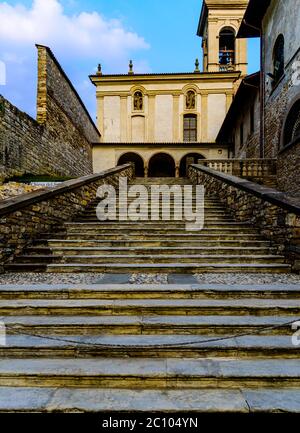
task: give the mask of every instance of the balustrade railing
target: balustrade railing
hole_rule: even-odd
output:
[[[225,173],[233,175],[240,177],[252,179],[262,179],[269,176],[276,176],[277,170],[276,159],[242,159],[244,160],[237,159],[215,160],[203,160],[198,160],[198,163],[204,165],[209,168]]]

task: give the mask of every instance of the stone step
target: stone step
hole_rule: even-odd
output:
[[[203,253],[206,255],[228,255],[238,254],[243,256],[256,254],[263,255],[274,255],[277,251],[268,247],[249,247],[246,249],[240,246],[238,247],[216,247],[210,246],[210,248],[201,246],[189,248],[185,246],[165,247],[152,247],[148,246],[140,247],[136,246],[128,247],[120,247],[122,246],[114,247],[86,247],[82,246],[78,247],[67,247],[33,246],[25,249],[24,251],[25,255],[29,254],[36,255],[45,255],[72,256],[77,254],[82,255],[98,255],[103,254],[106,256],[116,254],[120,255],[139,254],[144,255],[161,254],[176,255],[184,253],[186,255],[195,255]]]
[[[300,388],[278,388],[274,384],[272,388],[246,388],[230,389],[210,388],[181,390],[177,389],[153,389],[141,390],[100,388],[96,389],[72,388],[63,387],[57,388],[15,387],[0,387],[0,412],[17,412],[34,413],[39,412],[43,413],[72,412],[76,407],[76,412],[86,413],[113,412],[117,414],[121,412],[146,412],[180,413],[184,412],[201,413],[232,413],[291,412],[300,413]]]
[[[226,263],[149,263],[126,263],[86,264],[73,263],[67,264],[29,263],[17,263],[13,262],[5,265],[5,270],[9,272],[35,272],[70,273],[84,272],[121,274],[124,273],[184,273],[184,274],[191,273],[287,273],[291,271],[290,265],[282,264],[234,263],[230,264]]]
[[[176,262],[183,264],[197,263],[198,265],[205,264],[274,264],[280,264],[284,262],[284,257],[277,255],[242,255],[238,253],[234,254],[231,251],[227,254],[216,255],[202,254],[156,254],[148,255],[128,254],[112,254],[108,255],[104,253],[100,254],[84,255],[79,249],[76,255],[21,255],[15,258],[15,263],[29,263],[36,264],[46,263],[53,264],[86,264],[90,266],[101,264],[105,264],[113,262],[116,264],[146,264],[151,263],[158,264],[168,264]]]
[[[91,359],[33,359],[0,359],[0,385],[2,386],[75,387],[101,388],[105,387],[116,388],[130,388],[149,389],[153,388],[178,389],[186,388],[203,389],[210,387],[226,388],[235,387],[251,387],[256,388],[268,386],[273,387],[300,387],[300,364],[298,358],[285,360],[279,359],[242,360],[200,359],[146,359],[103,358]]]
[[[296,299],[300,298],[300,287],[295,284],[269,284],[255,285],[237,284],[233,285],[221,284],[111,284],[102,284],[89,285],[81,284],[72,285],[66,284],[3,285],[0,286],[0,299],[10,299],[14,300],[21,299],[78,299],[107,299],[111,300],[116,299],[195,299],[241,299],[245,298],[256,299],[264,298],[271,299]]]
[[[225,236],[228,234],[253,234],[258,236],[257,232],[254,228],[233,226],[233,227],[217,225],[215,226],[206,226],[201,230],[190,231],[185,229],[185,225],[181,228],[177,227],[168,227],[165,225],[160,225],[156,227],[140,227],[137,225],[136,227],[116,225],[109,226],[101,225],[90,226],[83,224],[76,226],[77,225],[67,227],[67,235],[79,232],[84,235],[90,232],[97,234],[103,234],[103,235],[116,233],[126,235],[133,235],[135,234],[140,236],[159,235],[166,235],[171,237],[174,235],[190,233],[191,234],[218,234],[221,236]]]
[[[77,218],[72,221],[73,224],[96,224],[100,225],[105,224],[105,225],[116,224],[131,224],[135,223],[132,221],[123,222],[118,220],[112,221],[101,221],[97,218],[96,214],[89,216],[87,215],[83,217]],[[225,223],[233,224],[234,220],[230,217],[223,216],[218,217],[212,216],[214,217],[207,217],[205,214],[205,223],[208,224],[227,224]],[[141,221],[147,225],[153,224],[157,224],[157,221],[151,221],[147,214],[139,214],[139,221]],[[166,222],[174,225],[181,225],[186,224],[187,220],[183,219],[178,223],[178,220],[174,220],[172,213],[171,215],[171,219]],[[166,221],[162,221],[162,215],[160,215],[160,222],[165,223]]]
[[[126,335],[204,335],[208,338],[227,335],[235,335],[245,333],[253,334],[243,338],[254,339],[256,333],[265,329],[259,337],[262,341],[267,336],[282,335],[289,338],[289,345],[291,341],[292,326],[288,323],[292,321],[297,322],[300,317],[282,316],[188,316],[118,316],[78,316],[6,316],[4,322],[7,327],[6,333],[14,335],[14,330],[31,334],[48,335],[75,335],[79,336]],[[273,342],[280,344],[278,340]],[[19,297],[15,299],[23,299]],[[47,343],[51,343],[50,339]]]
[[[240,240],[245,242],[252,241],[264,241],[263,237],[255,233],[241,233],[240,231],[236,232],[231,231],[227,233],[222,232],[222,234],[218,231],[208,231],[204,229],[200,232],[187,232],[167,234],[165,232],[163,238],[158,231],[154,232],[141,233],[142,232],[134,233],[130,232],[128,233],[113,231],[115,232],[107,232],[104,234],[95,233],[91,230],[87,232],[79,232],[66,233],[58,232],[49,234],[45,233],[41,235],[41,238],[47,241],[64,240],[68,241],[75,240],[93,241],[97,240],[108,241],[138,241],[142,242],[154,240],[157,241],[158,236],[162,242],[186,241],[189,242],[197,242],[197,246],[203,241],[226,241],[239,242]]]
[[[188,247],[188,249],[201,248],[230,248],[228,247],[240,248],[244,247],[251,248],[269,248],[271,244],[267,241],[257,240],[217,240],[192,240],[188,241],[180,240],[163,240],[159,239],[147,240],[146,239],[142,240],[137,239],[135,240],[94,240],[80,239],[76,240],[58,239],[35,239],[33,242],[34,248],[59,248],[63,247],[76,248],[78,247],[83,248],[93,247],[91,248],[104,248],[111,247],[115,248],[119,247],[124,248],[128,247],[131,248],[154,248],[152,247],[161,248],[184,248]]]
[[[235,333],[228,335],[179,335],[175,334],[161,335],[116,335],[112,334],[96,335],[49,334],[27,335],[20,335],[26,330],[14,327],[11,332],[17,332],[21,334],[14,335],[8,334],[6,338],[6,347],[0,347],[0,364],[2,358],[19,358],[49,358],[53,359],[82,358],[88,359],[97,357],[110,358],[153,358],[157,359],[170,357],[175,358],[235,358],[238,350],[238,359],[245,358],[252,358],[271,357],[275,359],[280,358],[284,364],[287,359],[298,358],[299,350],[292,342],[291,335],[252,336],[231,338]]]
[[[134,231],[137,230],[152,230],[157,229],[167,231],[171,231],[180,229],[185,231],[185,227],[188,221],[136,221],[138,222],[131,221],[123,222],[115,221],[93,222],[85,221],[83,222],[76,222],[64,223],[64,227],[69,231],[73,229],[78,230],[78,228],[86,230],[116,230],[129,229]],[[248,223],[227,222],[217,221],[213,220],[211,221],[206,221],[204,225],[206,229],[211,229],[229,230],[233,229],[240,230],[249,230],[256,233],[256,229],[251,227]]]
[[[300,314],[300,299],[166,299],[135,299],[131,300],[127,299],[107,300],[79,299],[75,300],[71,299],[37,299],[19,299],[17,300],[0,300],[0,312],[1,316],[31,315],[67,315],[71,316],[78,315],[116,316],[121,315],[198,315],[202,316],[205,315],[227,315],[242,316],[246,315],[285,316],[290,315],[294,316]]]

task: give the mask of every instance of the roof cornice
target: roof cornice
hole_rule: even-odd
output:
[[[103,84],[118,84],[125,83],[136,84],[148,82],[167,81],[185,81],[183,80],[192,81],[202,81],[225,80],[223,81],[230,80],[228,81],[236,80],[240,77],[241,73],[240,71],[232,71],[228,72],[216,72],[194,73],[170,73],[154,74],[116,75],[90,75],[89,77],[91,81],[95,86]]]

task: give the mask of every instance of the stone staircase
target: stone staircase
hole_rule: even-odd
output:
[[[195,411],[199,412],[300,411],[300,374],[299,347],[293,346],[291,324],[300,317],[300,287],[296,285],[267,286],[185,285],[102,285],[68,286],[69,285],[0,286],[0,315],[7,328],[7,345],[0,348],[0,411],[144,411]]]
[[[6,324],[7,346],[0,346],[0,411],[47,412],[150,411],[179,412],[258,412],[279,411],[300,412],[300,372],[299,347],[293,345],[291,324],[300,318],[300,286],[295,284],[256,285],[192,284],[106,284],[90,285],[0,285],[0,319]],[[288,272],[289,268],[252,227],[236,225],[215,199],[206,200],[206,229],[201,233],[187,234],[183,228],[174,228],[173,223],[161,224],[159,230],[145,224],[133,230],[121,231],[119,223],[95,225],[93,207],[73,223],[65,225],[65,232],[43,236],[8,268],[14,270],[80,271],[84,270],[118,272],[143,272],[153,270],[160,272],[213,272],[222,270]]]
[[[146,273],[159,273],[246,272],[289,272],[290,266],[284,263],[284,257],[276,254],[276,250],[262,237],[256,228],[247,223],[236,222],[226,211],[216,198],[207,197],[205,201],[205,228],[198,232],[188,232],[185,228],[185,221],[147,221],[129,222],[113,221],[100,223],[96,215],[97,202],[93,202],[83,214],[77,217],[75,221],[66,223],[54,233],[46,233],[29,247],[15,261],[7,266],[7,270],[18,272],[22,271],[75,272]],[[149,187],[152,182],[184,185],[190,183],[185,179],[137,179],[135,183],[143,183]]]

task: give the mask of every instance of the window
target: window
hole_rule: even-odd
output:
[[[185,115],[184,118],[184,142],[196,142],[197,140],[197,115]]]
[[[241,123],[240,128],[240,148],[242,148],[244,143],[244,125],[245,124]]]
[[[220,70],[227,70],[234,69],[235,59],[235,32],[231,27],[226,27],[220,32],[219,39],[219,58]]]
[[[281,33],[281,35],[279,35],[275,43],[273,54],[273,87],[275,87],[278,82],[284,74],[284,37]]]
[[[284,146],[286,146],[298,140],[300,141],[300,100],[298,100],[292,107],[289,113],[285,124],[284,131]]]
[[[195,110],[196,106],[196,95],[194,91],[192,90],[191,90],[187,92],[186,99],[186,109],[193,110]]]
[[[138,91],[134,93],[134,111],[142,111],[143,109],[143,96],[142,92]]]
[[[255,111],[254,104],[253,104],[250,109],[250,133],[252,134],[254,133],[255,125]]]

